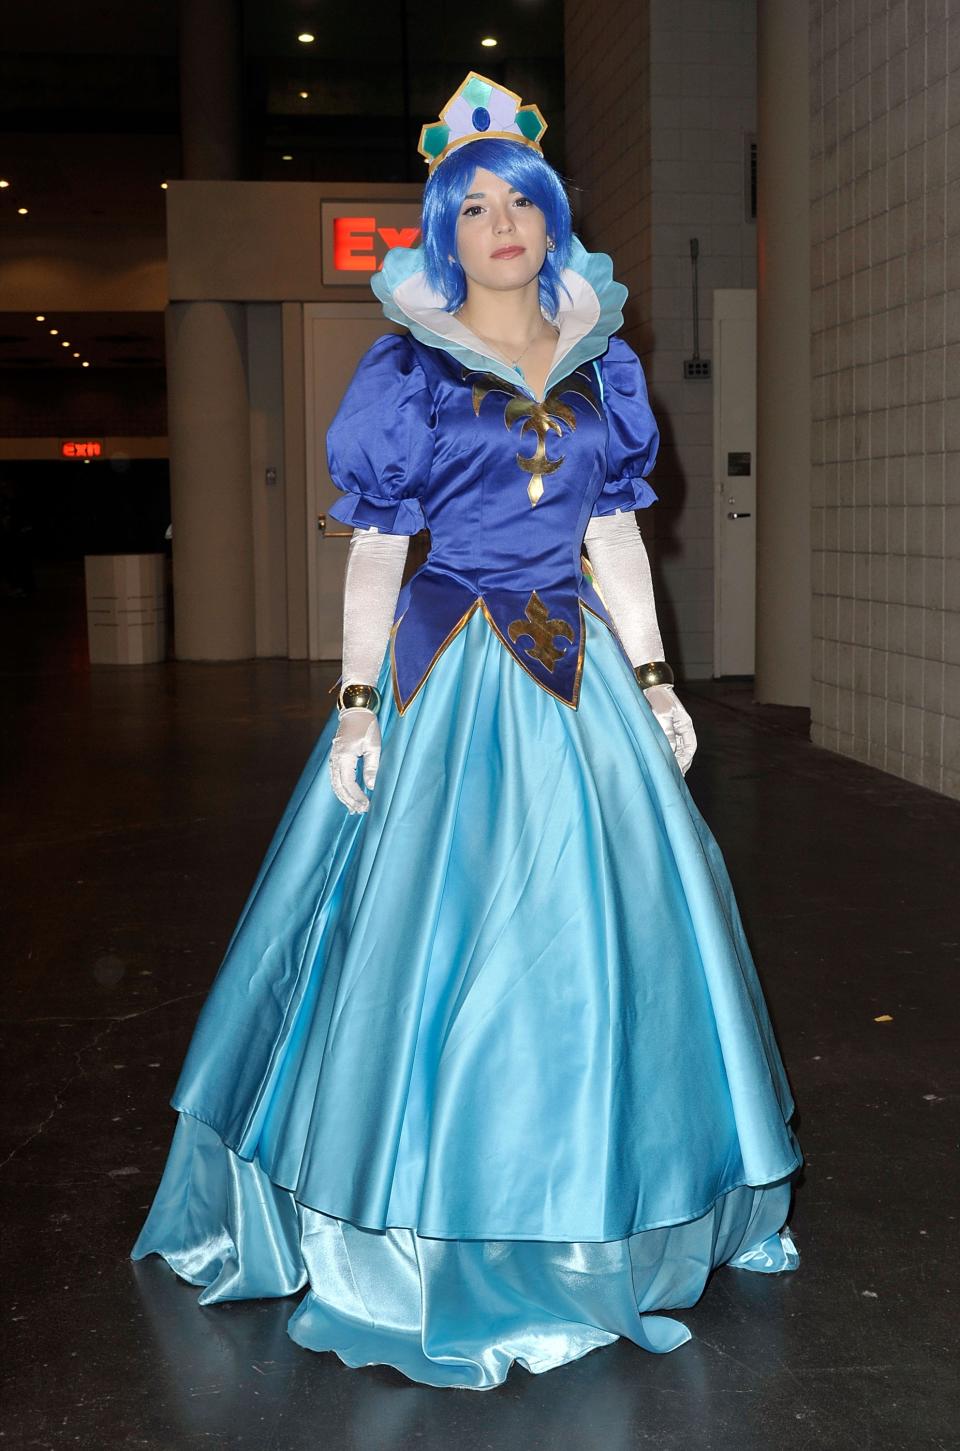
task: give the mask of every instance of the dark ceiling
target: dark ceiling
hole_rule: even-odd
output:
[[[562,168],[563,0],[489,0],[480,8],[442,0],[365,0],[357,6],[322,0],[245,0],[243,5],[245,173],[249,178],[295,176],[299,179],[416,180],[423,174],[415,143],[421,122],[430,120],[469,69],[482,70],[536,101],[549,119],[551,161]],[[0,144],[5,167],[12,170],[17,137],[88,137],[88,173],[94,178],[101,137],[179,137],[176,0],[84,0],[38,0],[38,4],[5,8],[0,69]],[[300,45],[296,36],[305,29],[315,34],[314,44]],[[480,46],[485,35],[498,39],[493,50]],[[281,159],[293,151],[293,164]]]
[[[563,170],[563,0],[489,0],[478,8],[441,0],[367,0],[353,5],[324,0],[241,0],[243,37],[244,175],[247,179],[419,181],[426,173],[415,147],[422,122],[433,118],[470,68],[488,74],[540,105],[548,120],[547,155]],[[88,241],[119,230],[155,234],[162,246],[164,199],[161,183],[180,174],[177,0],[38,0],[4,7],[0,61],[0,177],[12,183],[0,192],[0,231],[14,230],[19,243],[48,246],[50,237],[84,236]],[[67,334],[94,358],[94,365],[141,367],[162,362],[162,326],[134,314],[109,316],[73,314]],[[55,348],[31,315],[0,314],[0,366],[70,366],[72,350]],[[305,29],[317,37],[310,46],[296,40]],[[492,50],[479,44],[486,35],[498,39]]]

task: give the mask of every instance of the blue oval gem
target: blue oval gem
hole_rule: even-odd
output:
[[[485,107],[479,106],[474,109],[472,116],[472,122],[473,126],[476,131],[483,132],[490,128],[491,118],[488,111]]]

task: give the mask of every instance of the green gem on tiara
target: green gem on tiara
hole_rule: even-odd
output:
[[[421,145],[432,157],[442,152],[447,143],[450,133],[450,127],[442,123],[424,128]]]
[[[526,138],[531,141],[538,141],[543,132],[546,128],[541,118],[532,108],[520,108],[516,114],[516,123],[519,129]]]
[[[473,76],[463,88],[460,93],[468,104],[472,107],[486,107],[491,95],[493,88],[491,84],[483,80],[478,76]]]

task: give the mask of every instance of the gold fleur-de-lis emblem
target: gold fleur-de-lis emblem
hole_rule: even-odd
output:
[[[600,416],[594,396],[585,379],[575,372],[554,386],[543,401],[534,400],[492,374],[485,374],[472,385],[472,399],[474,411],[478,417],[483,400],[492,392],[502,392],[509,395],[504,414],[505,425],[508,431],[521,419],[521,437],[532,432],[536,441],[532,456],[519,451],[516,456],[520,468],[531,476],[527,491],[532,507],[538,503],[544,492],[543,478],[556,472],[564,462],[564,454],[551,460],[546,454],[546,438],[551,431],[562,437],[564,424],[572,433],[577,427],[577,418],[571,407],[561,401],[562,395],[573,392],[586,400]],[[469,370],[464,370],[464,377],[469,376]]]
[[[510,623],[508,631],[511,640],[515,645],[522,637],[531,637],[534,645],[523,647],[525,654],[541,663],[552,672],[557,661],[565,652],[554,644],[555,637],[560,637],[572,642],[575,638],[574,631],[568,622],[560,618],[551,619],[547,608],[535,590],[531,594],[525,609],[525,616]]]

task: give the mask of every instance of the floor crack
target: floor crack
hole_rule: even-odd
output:
[[[0,1026],[21,1026],[49,1022],[66,1024],[108,1021],[112,1024],[126,1021],[147,1015],[174,1004],[206,995],[208,989],[204,988],[153,1004],[148,1007],[117,1015],[96,1015],[74,1016],[67,1014],[46,1015],[28,1018],[0,1018]]]
[[[92,1051],[120,1023],[143,1016],[178,1002],[205,995],[206,989],[180,995],[143,1009],[110,1017],[104,1026],[90,1040],[75,1051],[74,1056],[76,1069],[54,1092],[54,1101],[50,1110],[33,1131],[21,1142],[15,1145],[0,1162],[0,1170],[4,1169],[11,1160],[41,1134],[64,1105],[66,1093],[75,1082],[87,1076],[87,1070],[81,1062],[82,1057]],[[67,1019],[60,1015],[42,1018],[19,1020],[18,1025],[34,1022],[90,1022],[103,1021],[103,1017]]]
[[[93,1036],[91,1040],[75,1051],[74,1057],[77,1068],[54,1092],[54,1103],[50,1110],[35,1129],[20,1143],[14,1146],[0,1163],[0,1171],[20,1152],[40,1135],[64,1105],[64,1096],[67,1090],[79,1079],[86,1077],[87,1071],[80,1062],[82,1056],[97,1046],[101,1040],[111,1032],[117,1020],[111,1020],[106,1026]]]

